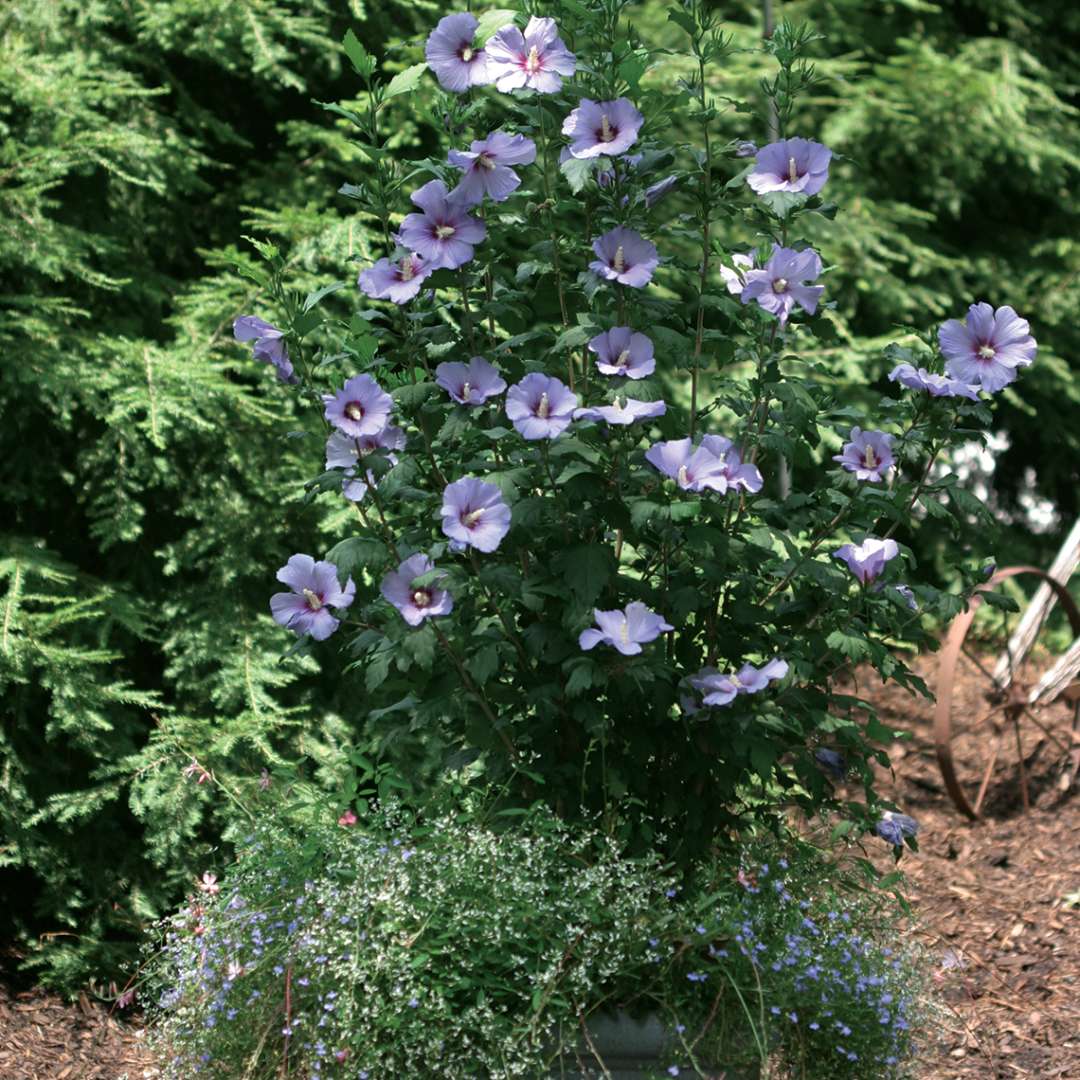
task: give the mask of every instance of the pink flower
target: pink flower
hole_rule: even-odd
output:
[[[342,827],[348,828],[357,824],[358,820],[357,816],[351,809],[347,809],[337,820],[337,824]]]
[[[183,776],[190,778],[195,776],[199,785],[207,781],[212,779],[212,774],[202,766],[193,758],[189,765],[183,770]]]
[[[220,886],[218,885],[216,875],[210,872],[205,872],[200,880],[197,881],[197,886],[200,891],[208,895],[217,895],[220,891]]]

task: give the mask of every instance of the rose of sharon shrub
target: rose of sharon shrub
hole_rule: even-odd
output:
[[[889,348],[893,380],[844,401],[829,371],[827,269],[807,238],[807,223],[822,207],[833,155],[807,131],[784,131],[772,145],[713,144],[708,116],[731,105],[708,90],[726,46],[713,10],[692,0],[673,12],[701,78],[686,84],[659,67],[645,86],[641,74],[665,55],[623,34],[619,4],[575,7],[562,26],[549,17],[518,18],[483,43],[471,14],[449,14],[433,29],[425,51],[434,78],[423,92],[444,121],[446,145],[425,161],[401,161],[389,148],[386,109],[398,92],[373,78],[374,61],[357,63],[370,109],[349,114],[371,162],[350,195],[386,228],[386,245],[359,274],[358,311],[347,325],[322,318],[322,291],[302,302],[283,287],[281,257],[268,251],[273,290],[285,309],[240,319],[241,336],[285,334],[257,347],[292,359],[303,400],[323,404],[335,431],[330,475],[312,481],[308,495],[351,500],[352,511],[327,559],[357,587],[340,626],[302,612],[287,625],[314,638],[333,630],[353,659],[350,721],[403,763],[420,752],[451,770],[472,762],[513,802],[544,799],[566,816],[622,801],[621,826],[636,843],[651,842],[654,818],[669,822],[669,852],[683,859],[729,827],[797,805],[812,813],[837,808],[835,780],[862,780],[862,793],[844,808],[869,833],[884,819],[869,765],[892,736],[865,702],[833,690],[842,666],[862,661],[913,690],[923,686],[890,646],[926,642],[930,625],[957,612],[976,583],[974,570],[957,596],[916,575],[905,541],[923,513],[952,518],[958,565],[981,542],[979,502],[932,464],[990,415],[992,396],[1035,358],[1029,326],[1006,305],[974,304],[965,324],[923,325]],[[792,114],[792,95],[808,84],[804,33],[783,24],[767,46],[784,76],[769,84],[783,126]],[[737,251],[718,251],[714,223],[734,222]],[[674,111],[697,144],[671,143]]]

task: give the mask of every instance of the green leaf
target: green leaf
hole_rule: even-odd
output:
[[[771,209],[775,216],[782,220],[788,219],[796,209],[800,208],[807,202],[807,196],[800,193],[779,191],[780,192],[768,192],[757,197]]]
[[[266,261],[272,261],[280,256],[279,250],[273,243],[266,241],[260,241],[250,236],[244,235],[243,239],[247,240],[258,252]]]
[[[567,696],[572,698],[578,696],[591,687],[603,681],[603,671],[593,660],[583,659],[575,662],[565,685],[565,691]]]
[[[344,583],[356,570],[369,566],[380,566],[385,562],[387,555],[386,550],[381,543],[373,539],[364,537],[351,537],[336,544],[326,555],[326,559],[337,567],[339,579]]]
[[[482,686],[498,671],[500,662],[498,646],[492,644],[482,648],[472,655],[466,662],[466,666],[475,681]]]
[[[996,591],[985,590],[978,593],[982,600],[994,607],[1007,612],[1016,612],[1020,610],[1016,601],[1011,597],[1007,595]]]
[[[292,327],[293,331],[298,337],[303,338],[323,322],[323,317],[319,312],[306,310],[294,319]]]
[[[437,386],[432,382],[423,382],[415,384],[406,384],[391,390],[391,396],[398,405],[407,409],[415,408],[439,392]]]
[[[387,677],[392,653],[389,649],[382,649],[369,658],[364,670],[365,687],[370,694],[380,687]]]
[[[434,632],[430,626],[425,625],[420,628],[407,634],[401,642],[401,647],[415,662],[420,667],[426,670],[431,668],[434,659],[436,644],[436,640]],[[402,667],[400,657],[397,666]]]
[[[631,54],[618,66],[618,75],[632,88],[637,88],[643,75],[647,69],[647,61],[635,54]]]
[[[367,51],[356,36],[351,28],[346,32],[343,42],[344,49],[354,68],[358,74],[365,78],[369,77],[375,69],[376,61]]]
[[[677,8],[668,11],[668,20],[675,23],[693,38],[697,36],[697,27],[693,18],[688,12]]]
[[[869,644],[863,637],[847,633],[841,630],[835,630],[826,638],[826,645],[852,660],[861,660],[870,654]]]
[[[558,554],[553,564],[557,573],[561,575],[579,603],[586,607],[593,604],[615,572],[615,562],[613,553],[610,548],[596,544],[576,545]]]
[[[516,12],[510,9],[494,9],[478,16],[478,25],[474,39],[481,45],[485,44],[490,37],[503,28],[513,24]]]
[[[560,170],[566,179],[573,193],[578,194],[583,190],[592,173],[593,163],[591,159],[581,159],[569,157],[560,164]]]
[[[395,75],[387,86],[385,92],[386,99],[412,92],[419,85],[420,81],[427,69],[427,63],[420,63],[411,66]]]
[[[345,288],[348,282],[339,280],[312,292],[307,295],[302,307],[302,311],[306,313],[316,306],[324,297]]]
[[[750,760],[753,769],[763,781],[768,782],[772,773],[772,767],[776,757],[776,747],[771,743],[755,742],[750,745]]]
[[[363,335],[350,342],[351,347],[356,354],[356,358],[361,364],[365,364],[371,360],[378,348],[378,339],[371,335]]]

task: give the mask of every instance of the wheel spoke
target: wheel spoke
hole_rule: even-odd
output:
[[[989,719],[997,713],[1003,712],[1009,708],[1008,703],[1003,703],[992,708],[983,714],[977,719],[970,723],[962,723],[955,726],[952,730],[952,738],[956,738],[970,733],[981,726]]]
[[[1026,766],[1020,728],[1018,721],[1014,715],[1013,722],[1017,751],[1023,804],[1025,811],[1030,810],[1030,801]]]
[[[973,807],[977,816],[981,813],[981,808],[1000,750],[1002,742],[1002,734],[999,732],[995,739],[989,763],[983,775]]]
[[[982,662],[977,655],[972,653],[964,643],[962,650],[965,656],[978,667],[980,671],[992,684],[996,686],[996,680],[993,674]]]
[[[1045,735],[1063,752],[1067,752],[1068,748],[1042,723],[1034,713],[1029,706],[1025,704],[1022,708],[1032,722],[1036,724]]]

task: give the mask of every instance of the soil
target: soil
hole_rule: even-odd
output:
[[[942,1004],[939,1020],[921,1053],[918,1080],[1080,1080],[1080,803],[1075,786],[1062,792],[1055,758],[1028,738],[1031,810],[1024,812],[1016,777],[1005,765],[993,774],[985,800],[986,820],[969,822],[952,806],[937,767],[931,728],[933,704],[891,686],[883,689],[864,676],[859,679],[858,692],[876,703],[886,724],[913,736],[890,746],[891,772],[882,769],[880,791],[919,822],[919,853],[905,855],[906,894],[914,909],[913,929],[938,964],[935,979]],[[5,1080],[143,1080],[158,1075],[146,1051],[139,1020],[121,1020],[83,995],[73,1004],[37,989],[19,993],[0,987],[0,1079]],[[970,664],[962,672],[956,689],[959,715],[967,716],[981,701],[984,683]],[[924,657],[917,666],[932,687],[935,680],[936,657]],[[886,849],[875,842],[872,849],[883,869],[892,868]]]
[[[883,769],[878,790],[919,822],[919,854],[906,854],[900,863],[908,878],[905,892],[915,911],[914,929],[939,964],[935,977],[943,1005],[940,1027],[922,1053],[919,1080],[1080,1080],[1080,803],[1076,784],[1062,791],[1060,756],[1046,740],[1041,746],[1030,725],[1023,729],[1031,806],[1025,813],[1014,755],[994,770],[985,796],[985,819],[970,822],[951,803],[937,764],[932,733],[933,704],[892,685],[884,689],[872,674],[859,680],[859,693],[876,704],[884,724],[911,732],[913,738],[891,745],[892,775]],[[954,719],[973,717],[985,698],[986,680],[969,664],[960,668],[954,694]],[[937,657],[923,657],[916,666],[933,690],[936,680]],[[893,865],[885,855],[877,860],[883,870]],[[1054,730],[1068,740],[1068,724]]]
[[[94,1002],[84,993],[73,1004],[39,989],[17,992],[0,985],[0,1079],[5,1080],[145,1080],[159,1075],[144,1047],[144,1032],[138,1024],[118,1020],[105,1005]]]

